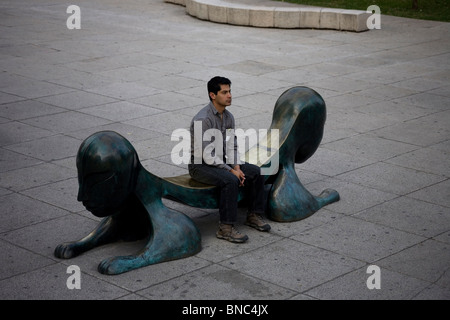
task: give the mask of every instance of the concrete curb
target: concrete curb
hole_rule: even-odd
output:
[[[286,7],[282,6],[252,5],[232,2],[225,0],[163,0],[166,2],[185,6],[188,14],[199,19],[220,23],[244,26],[297,29],[295,28],[330,29],[348,31],[360,32],[368,30],[366,22],[370,15],[365,11],[312,7],[296,6]]]

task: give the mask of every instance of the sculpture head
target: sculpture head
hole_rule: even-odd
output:
[[[76,162],[78,173],[79,190],[77,199],[82,202],[88,211],[99,217],[103,217],[114,214],[121,209],[134,191],[137,177],[139,160],[136,151],[129,141],[117,133],[112,131],[102,131],[93,134],[83,141],[78,151]]]
[[[326,118],[326,106],[322,97],[315,91],[307,87],[293,87],[282,94],[276,102],[273,114],[271,128],[279,129],[280,149],[280,162],[294,160],[295,163],[302,163],[312,156],[319,146],[323,136],[324,126]]]

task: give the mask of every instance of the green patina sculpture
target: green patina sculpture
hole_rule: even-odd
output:
[[[164,191],[164,180],[155,176],[144,169],[139,161],[137,153],[131,144],[122,136],[114,132],[105,131],[96,133],[86,139],[80,147],[77,157],[77,164],[79,184],[79,190],[78,199],[90,212],[99,217],[105,217],[94,231],[79,241],[59,245],[55,250],[55,256],[62,258],[72,258],[86,251],[98,246],[120,240],[135,240],[147,238],[147,242],[144,248],[135,255],[109,258],[100,263],[98,270],[105,274],[117,274],[148,265],[189,256],[201,251],[201,237],[197,228],[190,218],[178,212],[171,210],[163,205],[162,198]]]
[[[66,259],[74,257],[95,247],[120,240],[131,240],[146,239],[146,244],[141,251],[133,255],[108,258],[100,263],[98,267],[99,272],[106,274],[117,274],[156,263],[187,257],[195,254],[201,250],[201,236],[194,222],[183,214],[168,208],[162,202],[163,197],[169,197],[188,205],[203,208],[217,208],[219,195],[215,187],[202,184],[193,180],[188,174],[176,177],[164,178],[158,177],[149,172],[141,165],[137,154],[130,142],[116,132],[102,131],[91,135],[81,144],[77,156],[77,163],[79,186],[78,200],[82,202],[88,211],[103,219],[91,233],[79,241],[64,243],[57,246],[54,253],[56,257]],[[265,177],[268,188],[268,215],[271,219],[282,222],[299,220],[307,217],[326,205],[339,200],[339,194],[331,189],[324,190],[320,196],[312,196],[301,183],[295,171],[295,163],[302,163],[312,156],[318,147],[322,138],[326,115],[325,103],[319,94],[313,90],[305,87],[294,87],[282,94],[275,105],[271,128],[279,130],[279,149],[273,156],[279,157],[279,170],[275,174]],[[261,166],[268,166],[269,160]]]
[[[319,196],[313,196],[301,183],[295,171],[295,163],[303,163],[312,156],[319,146],[322,139],[326,115],[326,106],[324,101],[318,93],[308,87],[294,87],[283,93],[276,102],[270,129],[279,129],[279,170],[276,175],[268,177],[272,185],[268,200],[268,215],[273,220],[283,222],[300,220],[307,217],[326,205],[339,200],[339,195],[335,190],[329,189],[324,190]]]

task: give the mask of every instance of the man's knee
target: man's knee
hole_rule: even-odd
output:
[[[232,187],[239,187],[240,182],[239,180],[234,174],[230,173],[231,174],[227,175],[226,176],[223,180],[223,186]]]
[[[247,164],[246,162],[246,164],[241,166],[241,170],[243,171],[247,178],[254,180],[258,179],[261,174],[261,170],[260,167],[257,166],[252,164]]]

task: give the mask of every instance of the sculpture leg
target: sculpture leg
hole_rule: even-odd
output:
[[[59,258],[66,259],[72,258],[81,254],[93,248],[120,240],[131,241],[143,239],[147,236],[150,229],[147,211],[133,195],[127,202],[125,209],[103,219],[91,233],[82,239],[78,241],[64,243],[59,245],[55,248],[54,255]]]
[[[323,191],[322,192],[319,196],[316,196],[316,200],[318,201],[319,205],[320,208],[327,205],[340,200],[340,196],[338,192],[336,190],[328,188]]]
[[[270,192],[268,201],[269,209],[269,218],[276,221],[283,222],[295,221],[303,219],[311,215],[317,211],[322,207],[339,199],[339,194],[335,191],[331,189],[327,189],[318,197],[313,196],[301,183],[295,171],[293,164],[282,167],[279,172],[273,184]]]
[[[54,255],[58,258],[67,259],[75,257],[91,249],[101,245],[116,241],[118,237],[117,230],[117,225],[112,216],[104,218],[100,223],[90,234],[78,241],[63,243],[57,246],[54,251]]]
[[[158,263],[187,257],[195,254],[199,252],[201,248],[201,235],[194,223],[190,218],[180,213],[171,210],[167,208],[161,203],[149,206],[149,210],[152,223],[152,234],[143,250],[136,255],[112,257],[101,262],[98,267],[100,273],[113,275],[123,273],[131,270]]]

